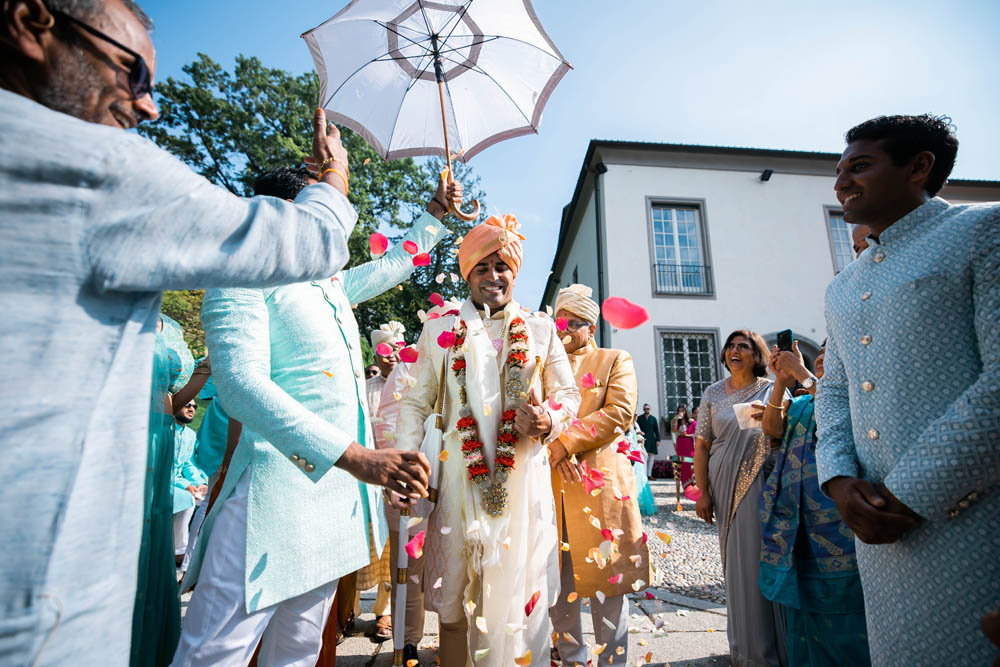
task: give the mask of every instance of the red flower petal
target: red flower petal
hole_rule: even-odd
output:
[[[644,531],[642,534],[642,544],[646,544],[648,539],[648,537],[646,533]]]
[[[385,343],[379,343],[375,349],[376,354],[382,357],[387,357],[391,355],[393,350],[391,346]]]
[[[622,582],[624,574],[620,573],[609,577],[609,584],[616,585]]]
[[[419,355],[416,349],[412,346],[408,346],[403,348],[399,351],[400,360],[407,363],[413,363],[417,361]]]
[[[620,329],[632,329],[646,322],[649,318],[646,309],[621,297],[608,297],[602,307],[602,316],[614,327]]]
[[[444,307],[444,300],[441,294],[436,292],[432,292],[428,300],[434,305]]]
[[[431,261],[429,253],[421,253],[413,257],[413,266],[428,266]]]
[[[525,606],[525,612],[526,616],[530,616],[537,603],[540,598],[540,591],[535,591],[532,595],[530,599]]]
[[[609,541],[613,541],[614,537],[612,531],[608,528],[604,528],[601,530],[601,534],[604,539]]]
[[[425,531],[420,531],[406,544],[405,549],[410,558],[414,559],[418,559],[422,557],[425,538]]]
[[[618,444],[617,449],[617,453],[623,454],[627,455],[630,447],[628,441],[623,439]]]
[[[446,349],[450,348],[454,345],[456,340],[456,336],[453,332],[449,331],[444,331],[438,336],[437,342],[439,346]]]
[[[374,257],[378,257],[384,254],[388,247],[388,241],[387,237],[380,233],[375,232],[370,236],[369,240],[371,255]]]
[[[442,316],[438,313],[430,313],[427,315],[427,319],[430,320],[437,319],[441,317]]]
[[[580,382],[580,387],[587,389],[595,387],[595,382],[594,378],[592,374],[588,372],[581,377]]]
[[[550,397],[547,401],[550,408],[556,411],[560,411],[563,407],[561,403],[557,403],[554,399]]]
[[[655,597],[652,593],[647,591],[645,594],[645,598],[648,600],[652,600],[656,598]]]
[[[565,331],[568,326],[568,318],[556,318],[556,326],[559,331]]]
[[[412,255],[416,255],[419,251],[417,244],[412,241],[408,240],[403,242],[403,249],[408,253]]]

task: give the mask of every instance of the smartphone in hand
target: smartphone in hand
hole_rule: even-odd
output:
[[[776,337],[778,349],[782,351],[793,351],[793,346],[794,336],[791,329],[787,329],[777,333]]]

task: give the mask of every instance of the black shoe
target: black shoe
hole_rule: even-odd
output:
[[[411,660],[417,660],[418,662],[414,663],[413,667],[420,667],[420,666],[417,648],[414,644],[405,644],[403,650],[403,665],[409,665]]]

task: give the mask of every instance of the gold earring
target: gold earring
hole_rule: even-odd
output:
[[[54,27],[55,21],[54,17],[50,12],[45,23],[29,19],[26,20],[26,22],[29,26],[40,29],[50,29]]]

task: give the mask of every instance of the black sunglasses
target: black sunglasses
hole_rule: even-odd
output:
[[[60,18],[65,19],[75,26],[100,39],[109,43],[130,55],[134,59],[129,69],[128,80],[130,92],[135,100],[141,99],[147,95],[151,95],[153,88],[151,73],[144,59],[141,55],[93,27],[62,11],[49,9],[51,14]]]

